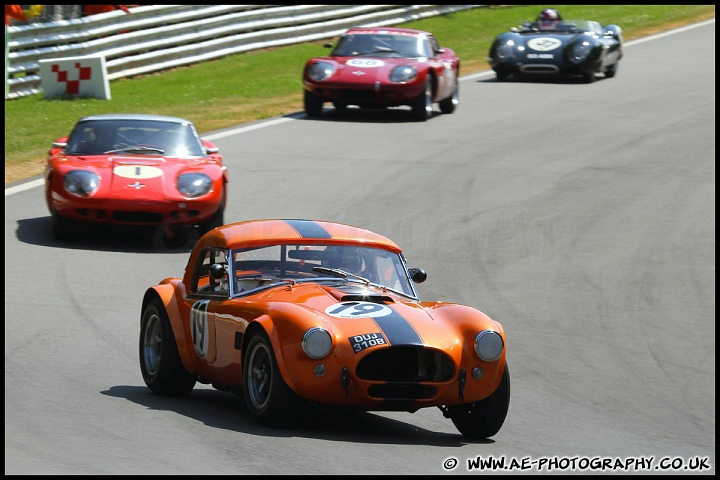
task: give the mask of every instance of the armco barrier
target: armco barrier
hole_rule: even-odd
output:
[[[480,7],[484,5],[190,5],[147,5],[131,8],[130,15],[120,10],[81,18],[7,27],[8,45],[6,98],[11,99],[42,92],[39,60],[70,57],[104,55],[109,81],[209,60],[232,54],[268,47],[300,43],[334,37],[353,26],[395,25],[415,20]]]

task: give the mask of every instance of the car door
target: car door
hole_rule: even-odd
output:
[[[221,248],[209,247],[202,252],[198,259],[187,299],[190,309],[189,323],[192,341],[195,351],[202,364],[207,365],[213,364],[217,357],[217,343],[216,313],[219,305],[228,300],[230,295],[227,272],[228,262],[226,252]],[[214,278],[211,272],[214,265],[221,265],[226,274],[219,278]]]

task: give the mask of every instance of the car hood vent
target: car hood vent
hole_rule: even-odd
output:
[[[367,293],[363,294],[349,294],[342,296],[340,300],[343,302],[352,301],[361,301],[382,304],[390,303],[394,303],[393,299],[386,295],[382,295],[374,293]]]
[[[348,285],[341,287],[326,288],[326,292],[341,302],[350,301],[361,301],[381,304],[394,303],[393,298],[384,294],[376,287],[366,287],[358,285]]]

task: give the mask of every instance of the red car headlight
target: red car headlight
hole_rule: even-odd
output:
[[[177,186],[178,191],[183,195],[190,198],[195,198],[208,193],[212,187],[212,181],[210,177],[204,174],[198,173],[182,174],[178,179]]]
[[[73,170],[66,174],[63,179],[63,186],[66,191],[71,194],[80,197],[87,197],[95,193],[99,187],[100,177],[93,172],[85,170]]]
[[[397,83],[405,83],[413,80],[417,75],[417,69],[413,66],[399,66],[394,68],[391,72],[389,77],[390,81]]]
[[[318,82],[324,81],[335,73],[335,67],[333,64],[326,62],[316,62],[308,67],[307,76],[311,79]]]

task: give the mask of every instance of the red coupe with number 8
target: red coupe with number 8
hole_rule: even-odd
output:
[[[331,42],[324,46],[333,50],[328,55],[309,59],[306,63],[303,74],[305,112],[310,118],[322,115],[324,103],[329,102],[338,110],[344,110],[350,105],[374,109],[391,107],[410,106],[413,119],[423,122],[432,116],[434,103],[438,103],[441,113],[449,114],[455,111],[459,102],[459,80],[460,60],[452,49],[441,46],[433,34],[425,31],[395,27],[358,27],[347,30],[340,38],[335,47]]]

